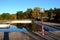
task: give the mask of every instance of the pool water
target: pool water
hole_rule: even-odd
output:
[[[0,27],[0,32],[27,32],[26,28],[20,28],[22,29],[15,27],[17,26],[11,25],[10,24],[10,28],[1,29]]]

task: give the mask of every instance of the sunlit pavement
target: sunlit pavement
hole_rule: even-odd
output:
[[[60,40],[60,32],[54,32],[48,33],[50,32],[45,32],[44,38],[43,36],[42,38],[41,32],[8,32],[10,33],[6,32],[0,32],[0,40]]]

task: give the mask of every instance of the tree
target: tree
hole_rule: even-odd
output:
[[[32,17],[32,9],[30,8],[28,8],[26,12],[26,17],[29,19],[33,18]]]
[[[54,17],[54,21],[56,22],[60,22],[60,8],[54,8],[54,12],[56,15]]]
[[[10,14],[8,13],[4,13],[1,15],[2,19],[3,20],[10,20]]]
[[[23,12],[21,11],[19,11],[15,14],[17,15],[17,19],[22,19],[23,17]]]
[[[47,10],[48,14],[49,21],[50,20],[52,20],[53,16],[53,9],[52,8],[49,10]]]
[[[17,20],[17,15],[16,14],[12,14],[10,18],[12,20]]]
[[[0,16],[0,20],[2,20],[1,14]]]
[[[39,7],[35,7],[33,11],[32,12],[32,17],[35,18],[39,16],[40,7],[39,9]]]

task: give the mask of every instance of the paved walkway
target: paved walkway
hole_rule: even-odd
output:
[[[25,32],[27,33],[19,32],[8,32],[10,33],[6,32],[0,32],[0,40],[44,40],[44,38],[43,37],[39,37],[39,36],[34,34],[31,32]]]
[[[25,32],[27,33],[19,32],[8,32],[10,33],[6,32],[0,32],[0,40],[60,40],[60,36],[59,32],[55,33],[57,32],[53,32],[56,34],[52,34],[52,31],[51,33],[47,32],[46,32],[44,37],[42,37],[41,32]],[[58,37],[58,35],[59,35],[59,36]]]
[[[60,31],[60,28],[54,26],[50,26],[46,24],[47,25],[44,25],[45,32],[46,31]],[[39,22],[35,22],[37,26],[42,27],[42,24]]]
[[[60,24],[58,23],[53,23],[47,22],[43,22],[44,24],[52,26],[59,26],[60,28]],[[41,24],[41,21],[37,21],[40,22]]]

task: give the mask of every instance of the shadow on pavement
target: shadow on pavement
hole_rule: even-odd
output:
[[[23,34],[27,35],[29,38],[29,40],[36,40],[36,39],[27,33],[22,32],[24,33]]]
[[[4,32],[4,40],[9,40],[9,32]]]

